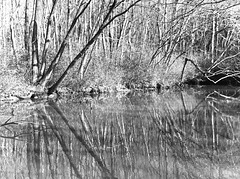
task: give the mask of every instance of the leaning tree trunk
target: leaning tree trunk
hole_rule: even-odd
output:
[[[111,16],[117,6],[119,6],[119,3],[118,5],[117,0],[114,0],[114,1],[111,5],[105,17],[104,18],[102,23],[99,28],[95,34],[87,43],[71,62],[66,69],[62,74],[58,80],[49,88],[48,89],[48,94],[52,94],[67,75],[71,69],[75,66],[79,59],[81,59],[89,48],[98,38],[105,28],[109,26],[115,19],[129,11],[129,9],[130,9],[139,2],[142,0],[138,0],[127,7],[124,11],[119,13],[112,17]]]
[[[79,52],[73,59],[62,73],[55,83],[48,87],[48,85],[55,71],[57,66],[60,62],[62,56],[69,42],[70,35],[74,30],[80,18],[82,18],[84,13],[88,10],[93,0],[83,1],[78,6],[74,17],[71,23],[66,26],[70,27],[67,29],[65,37],[63,38],[59,48],[55,56],[46,69],[47,64],[46,60],[46,56],[50,35],[51,19],[53,15],[54,8],[58,0],[53,1],[52,6],[47,22],[47,26],[45,34],[44,43],[41,59],[39,58],[38,53],[38,48],[37,15],[37,7],[38,5],[36,0],[35,5],[34,18],[33,22],[32,45],[32,66],[33,76],[32,81],[34,85],[38,88],[42,89],[42,93],[49,95],[55,92],[58,87],[68,74],[79,61],[80,63],[80,69],[85,63],[80,61],[89,49],[92,44],[97,40],[99,36],[103,31],[107,27],[117,18],[125,14],[126,13],[141,0],[136,0],[130,4],[124,9],[119,12],[117,9],[124,1],[120,1],[114,0],[107,3],[104,2],[102,8],[99,12],[99,16],[92,26],[94,26],[94,30],[92,31],[91,35],[86,43]],[[87,65],[90,63],[91,59],[87,61]],[[69,21],[68,17],[66,21]]]

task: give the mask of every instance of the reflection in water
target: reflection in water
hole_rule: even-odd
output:
[[[22,113],[15,115],[2,123],[0,132],[0,178],[36,178],[43,179],[48,178],[52,179],[59,178],[105,178],[127,178],[131,179],[146,178],[185,178],[189,179],[196,178],[239,178],[240,174],[239,168],[240,164],[238,160],[239,156],[239,117],[238,110],[239,102],[236,97],[218,91],[202,93],[196,93],[192,91],[177,93],[166,93],[162,95],[150,94],[136,94],[122,98],[114,97],[93,99],[87,103],[60,102],[56,103],[50,102],[35,105],[29,111],[30,115],[23,117]],[[23,121],[20,117],[25,118]]]

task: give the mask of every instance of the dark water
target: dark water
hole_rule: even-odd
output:
[[[104,179],[110,178],[143,179],[202,179],[209,178],[226,179],[240,178],[240,156],[239,131],[240,101],[238,89],[206,89],[190,90],[179,92],[167,92],[160,94],[135,93],[127,96],[102,96],[93,99],[89,99],[83,103],[78,100],[61,100],[57,102],[25,102],[17,104],[1,104],[0,149],[0,178],[61,179],[89,178]]]

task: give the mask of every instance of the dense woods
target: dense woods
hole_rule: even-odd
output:
[[[50,94],[60,87],[66,87],[76,90],[85,90],[89,88],[99,89],[103,91],[119,88],[139,88],[155,86],[159,84],[163,86],[171,86],[200,75],[216,83],[231,77],[237,79],[239,75],[239,16],[238,11],[240,2],[236,0],[150,0],[111,0],[107,1],[87,0],[42,0],[38,1],[22,0],[2,0],[0,10],[1,14],[0,27],[1,61],[2,77],[11,71],[15,74],[23,77],[26,82],[36,87],[40,91]],[[4,80],[9,82],[9,78]]]
[[[128,178],[166,178],[170,177],[199,178],[225,178],[239,175],[239,88],[231,90],[222,86],[212,89],[208,87],[182,89],[189,84],[200,85],[204,84],[239,85],[240,81],[240,35],[240,0],[0,0],[0,118],[1,122],[0,151],[2,171],[0,176],[30,178],[85,178],[116,178]],[[160,93],[147,92],[153,89]],[[175,91],[167,89],[181,89]]]

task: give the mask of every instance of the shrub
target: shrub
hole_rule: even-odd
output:
[[[124,55],[123,61],[121,65],[121,68],[123,72],[122,83],[126,85],[127,87],[132,88],[140,88],[146,86],[151,83],[152,77],[150,73],[150,70],[146,60],[145,58],[144,60],[141,53],[133,52],[132,53],[126,52]]]

